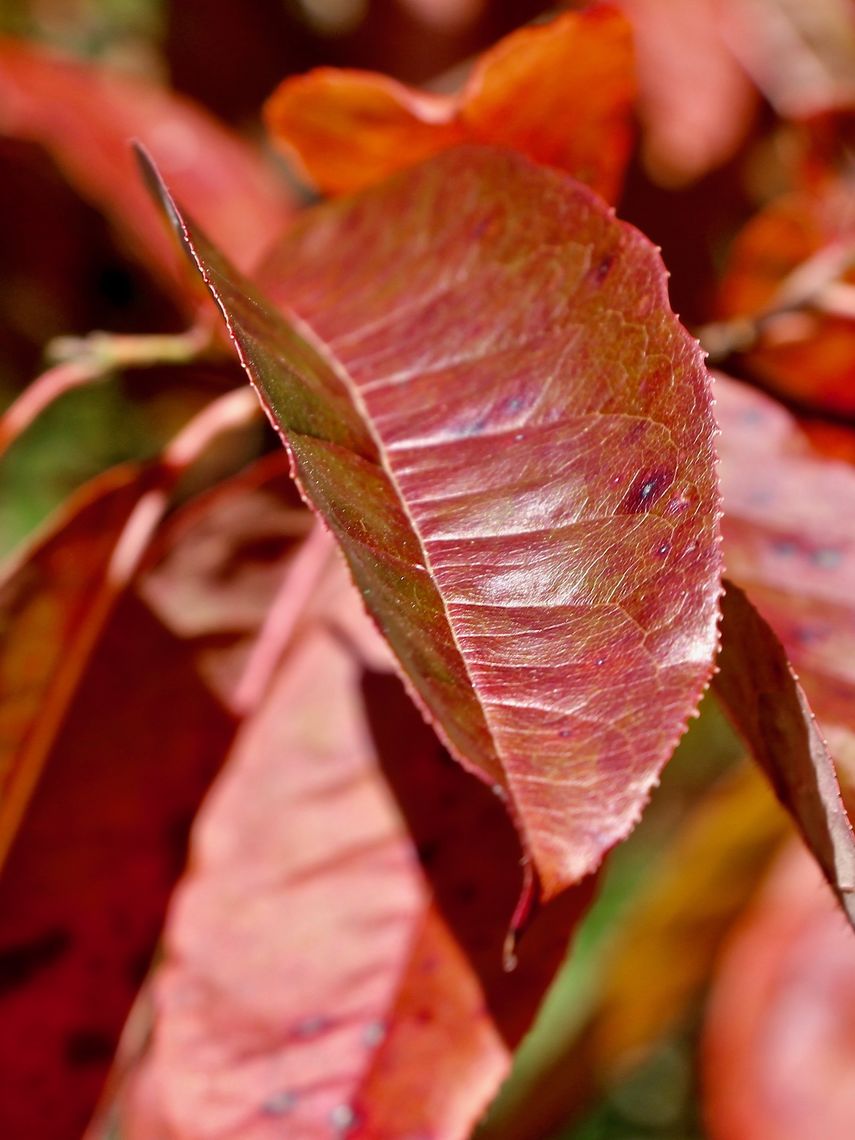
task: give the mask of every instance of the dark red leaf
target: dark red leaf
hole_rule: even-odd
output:
[[[0,1114],[7,1135],[57,1140],[80,1136],[93,1110],[110,1065],[118,1036],[154,951],[168,896],[182,865],[186,833],[199,800],[218,765],[232,733],[232,723],[196,676],[189,655],[138,602],[126,596],[120,603],[75,694],[59,738],[47,758],[26,817],[8,857],[0,884]],[[41,612],[48,612],[56,600],[43,593]]]
[[[335,195],[361,189],[461,142],[479,142],[506,146],[544,164],[561,168],[613,201],[619,192],[631,142],[630,113],[635,90],[630,27],[619,13],[605,4],[585,11],[565,13],[550,23],[517,30],[480,57],[463,89],[452,97],[413,90],[381,74],[325,68],[284,80],[265,107],[269,131],[322,192]]]
[[[778,798],[791,814],[854,927],[855,923],[855,836],[843,804],[834,765],[803,692],[779,642],[741,590],[729,583],[723,600],[722,649],[713,689],[776,791]]]
[[[193,202],[198,214],[242,268],[253,266],[272,236],[288,219],[293,204],[287,189],[249,146],[185,97],[173,94],[152,83],[63,58],[32,45],[0,39],[0,133],[31,140],[45,147],[77,190],[109,216],[138,257],[158,273],[186,305],[188,299],[183,268],[135,174],[130,142],[135,138],[150,146],[174,185]]]
[[[119,542],[134,514],[140,519],[140,504],[153,484],[136,469],[126,468],[112,470],[77,493],[48,531],[8,569],[0,586],[0,706],[2,713],[0,740],[0,863],[9,848],[63,718],[111,610],[127,582],[117,563]]]
[[[228,320],[245,365],[282,433],[303,491],[335,531],[371,612],[397,655],[420,703],[457,756],[507,796],[547,898],[583,877],[632,826],[711,673],[719,590],[718,511],[708,384],[698,349],[667,308],[665,273],[644,237],[618,222],[585,188],[512,154],[488,148],[459,148],[356,198],[314,210],[280,247],[265,273],[268,286],[286,307],[281,314],[260,299],[200,234],[186,227],[164,190],[164,203]]]

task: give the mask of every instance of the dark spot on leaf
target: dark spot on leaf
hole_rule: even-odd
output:
[[[0,993],[14,989],[28,982],[36,973],[52,964],[68,950],[72,942],[70,934],[62,929],[52,929],[29,941],[13,945],[0,950]]]
[[[295,1106],[297,1101],[297,1097],[295,1093],[289,1090],[283,1090],[274,1094],[264,1101],[261,1107],[261,1111],[266,1114],[276,1116],[284,1115],[292,1111]]]
[[[439,843],[433,839],[420,844],[417,849],[418,857],[422,865],[428,867],[432,865],[439,851]]]
[[[100,1065],[109,1062],[113,1056],[115,1045],[113,1038],[109,1034],[97,1029],[83,1029],[71,1033],[66,1040],[65,1049],[66,1061],[73,1067],[82,1067],[96,1064]]]
[[[663,467],[659,467],[642,472],[636,477],[623,499],[619,509],[621,513],[637,514],[647,512],[670,486],[673,481],[674,476],[672,471]]]
[[[614,264],[615,258],[615,253],[608,253],[591,269],[590,274],[593,285],[600,286],[603,282]]]
[[[561,728],[558,733],[559,737],[566,738],[571,738],[573,735],[573,730],[570,728]]]

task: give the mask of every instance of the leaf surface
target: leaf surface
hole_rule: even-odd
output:
[[[322,193],[339,194],[362,189],[460,142],[492,143],[517,150],[536,161],[565,170],[612,201],[619,192],[631,142],[630,116],[634,94],[632,46],[629,26],[619,12],[605,5],[580,12],[565,13],[550,23],[517,30],[480,57],[462,90],[452,96],[421,93],[380,74],[325,68],[284,80],[265,107],[267,126],[275,141],[287,150]]]
[[[705,1117],[711,1140],[800,1140],[809,1135],[823,1136],[823,1140],[849,1140],[855,1115],[855,1083],[850,1079],[855,1063],[855,960],[851,935],[825,891],[821,891],[817,870],[800,850],[787,851],[760,899],[742,922],[724,955],[714,985],[703,1040]]]
[[[855,835],[844,807],[833,762],[804,694],[777,638],[741,591],[729,583],[723,603],[722,649],[712,687],[775,790],[779,799],[793,817],[850,921],[855,927]]]
[[[590,896],[584,888],[542,910],[510,976],[501,971],[501,944],[520,874],[514,832],[494,796],[448,761],[394,678],[363,674],[358,660],[318,613],[293,646],[265,701],[241,731],[235,750],[196,824],[191,872],[177,895],[165,936],[166,958],[156,980],[157,1015],[152,1047],[125,1093],[119,1114],[123,1136],[260,1140],[283,1135],[431,1136],[441,1140],[467,1136],[510,1064],[510,1055],[563,954],[568,933]],[[394,794],[382,775],[387,758],[402,775]],[[346,607],[360,606],[351,589]]]
[[[585,188],[512,154],[489,148],[459,148],[356,198],[319,208],[279,246],[264,275],[283,312],[262,301],[203,237],[181,220],[165,189],[163,201],[225,315],[245,366],[286,442],[302,492],[332,527],[373,616],[393,648],[420,703],[457,756],[508,797],[547,899],[582,877],[629,831],[710,675],[719,594],[718,508],[707,378],[698,349],[667,308],[664,271],[648,241],[613,218]]]
[[[193,201],[199,217],[216,233],[231,257],[244,269],[254,265],[270,238],[288,220],[292,205],[288,192],[247,144],[186,98],[168,92],[156,84],[76,62],[19,41],[0,39],[0,133],[38,143],[48,151],[74,187],[107,215],[141,260],[156,271],[183,303],[188,303],[186,278],[178,257],[136,175],[130,144],[136,138],[151,147],[176,188]]]

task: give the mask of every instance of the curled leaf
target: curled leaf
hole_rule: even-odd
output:
[[[612,200],[619,191],[631,141],[630,115],[634,92],[631,34],[628,24],[616,10],[604,5],[579,12],[565,13],[549,23],[517,30],[480,57],[462,90],[451,97],[413,90],[381,74],[324,68],[284,80],[265,107],[267,126],[276,142],[290,154],[322,193],[339,194],[361,189],[461,142],[491,143],[519,151],[538,162],[563,169]]]

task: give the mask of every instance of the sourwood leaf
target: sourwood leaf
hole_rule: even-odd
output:
[[[768,777],[781,803],[787,808],[839,900],[851,924],[855,927],[855,836],[843,803],[833,762],[799,683],[775,634],[738,587],[728,584],[723,602],[722,645],[718,671],[713,680],[713,689],[751,750],[752,755]]]
[[[519,29],[492,47],[476,63],[463,88],[452,96],[413,90],[382,74],[325,68],[285,80],[267,102],[264,116],[273,139],[291,155],[321,193],[338,194],[359,190],[454,145],[465,142],[491,143],[519,151],[536,161],[565,170],[612,201],[618,196],[631,145],[631,112],[635,90],[630,26],[616,9],[603,5],[580,12],[564,13],[549,23]]]
[[[307,215],[278,246],[263,275],[281,311],[262,298],[181,215],[164,187],[157,192],[223,312],[244,364],[287,445],[301,490],[334,531],[371,612],[401,663],[414,695],[454,754],[507,798],[547,899],[580,879],[630,830],[707,682],[716,643],[720,561],[709,386],[699,349],[667,307],[665,272],[652,245],[575,182],[507,151],[463,146],[355,198],[325,205]]]

